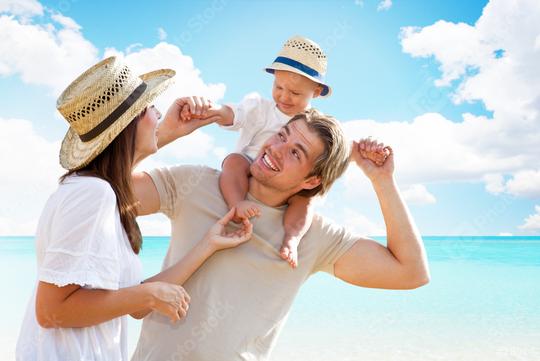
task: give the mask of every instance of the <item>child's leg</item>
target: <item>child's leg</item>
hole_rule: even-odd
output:
[[[284,224],[285,234],[281,249],[280,250],[280,254],[283,259],[288,261],[293,268],[296,268],[298,263],[298,257],[297,248],[301,239],[305,234],[311,225],[313,217],[313,197],[306,197],[295,195],[288,200],[288,207],[284,215]]]
[[[229,208],[237,206],[237,211],[233,221],[240,222],[242,217],[249,218],[260,214],[260,210],[253,202],[244,201],[249,189],[249,180],[250,170],[249,172],[250,163],[243,155],[234,153],[227,156],[223,162],[222,167],[222,172],[219,179],[220,189],[223,197]],[[241,203],[242,207],[238,207]]]

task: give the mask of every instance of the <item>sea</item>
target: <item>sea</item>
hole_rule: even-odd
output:
[[[305,283],[295,301],[271,357],[272,361],[346,361],[350,360],[383,361],[463,360],[480,361],[540,361],[540,237],[443,236],[424,238],[432,278],[428,285],[414,290],[384,290],[355,287],[326,274],[316,274]],[[14,350],[23,316],[36,280],[36,264],[33,237],[0,237],[0,284],[2,289],[0,299],[0,360],[15,360]],[[166,237],[145,237],[141,257],[146,276],[158,273],[170,240]],[[129,347],[132,352],[136,344],[141,321],[129,319]],[[385,244],[385,238],[376,238],[381,243]]]

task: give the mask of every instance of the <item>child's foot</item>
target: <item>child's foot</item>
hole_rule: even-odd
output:
[[[289,263],[292,268],[296,268],[298,264],[298,254],[297,247],[298,249],[299,240],[295,238],[291,238],[284,241],[280,249],[280,254],[281,258],[285,260]]]

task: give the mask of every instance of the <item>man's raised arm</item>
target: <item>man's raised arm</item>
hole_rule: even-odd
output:
[[[360,286],[373,288],[396,289],[411,289],[419,287],[428,283],[430,278],[427,259],[421,237],[407,208],[401,197],[393,176],[394,164],[392,150],[383,166],[378,166],[362,156],[363,152],[383,147],[374,141],[362,141],[353,145],[352,159],[361,168],[371,181],[378,198],[386,225],[387,237],[387,243],[386,247],[372,240],[366,239],[360,239],[334,264],[334,274],[339,278],[349,283]]]

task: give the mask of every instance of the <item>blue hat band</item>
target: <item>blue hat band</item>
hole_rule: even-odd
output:
[[[291,58],[279,56],[273,61],[275,62],[284,64],[288,65],[305,73],[315,78],[321,82],[325,82],[321,74],[316,70]]]

